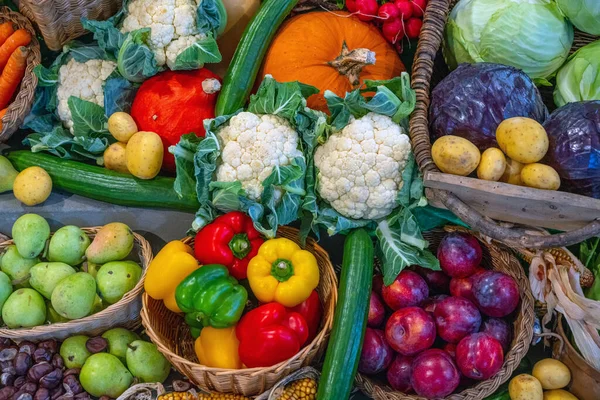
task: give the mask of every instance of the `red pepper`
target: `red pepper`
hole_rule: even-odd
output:
[[[254,228],[252,219],[242,212],[234,211],[218,217],[214,221],[203,228],[196,235],[194,248],[195,256],[201,264],[220,264],[226,266],[232,276],[239,280],[247,278],[247,269],[249,261],[257,254],[259,248],[264,241],[261,237],[259,232]]]
[[[242,317],[236,328],[236,334],[239,341],[239,353],[240,359],[245,366],[250,368],[257,367],[268,367],[284,361],[297,354],[308,338],[308,325],[303,316],[296,312],[290,312],[282,305],[278,303],[268,303],[252,310]]]
[[[315,289],[305,301],[294,307],[287,309],[291,312],[296,312],[303,316],[307,323],[309,331],[308,342],[310,342],[316,337],[321,321],[322,314],[321,303],[317,291]]]

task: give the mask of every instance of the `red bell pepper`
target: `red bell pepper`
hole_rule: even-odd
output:
[[[242,317],[237,326],[236,333],[239,343],[239,355],[242,362],[246,367],[268,367],[284,361],[297,354],[308,338],[308,325],[303,316],[296,312],[290,312],[282,305],[278,303],[268,303],[252,310]]]
[[[322,314],[321,303],[317,291],[315,289],[305,301],[294,307],[288,309],[289,312],[296,312],[303,316],[307,323],[309,331],[308,342],[310,342],[316,337],[321,321]]]
[[[195,256],[201,264],[220,264],[226,266],[232,276],[239,280],[247,278],[247,269],[249,261],[257,254],[259,248],[264,241],[261,237],[259,232],[254,228],[252,219],[242,212],[234,211],[218,217],[214,221],[203,228],[196,235],[194,248]]]

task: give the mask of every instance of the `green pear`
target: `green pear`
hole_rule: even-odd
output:
[[[140,337],[135,333],[123,328],[114,328],[105,332],[102,336],[104,338],[108,341],[108,352],[113,355],[117,357],[124,363],[126,362],[126,354],[129,344],[137,340],[140,340]]]
[[[18,173],[14,168],[8,159],[0,155],[0,193],[1,193],[13,190],[13,185]]]
[[[75,319],[82,318],[90,314],[93,308],[96,297],[96,282],[92,276],[84,272],[79,272],[68,276],[59,282],[52,293],[51,298],[52,305],[59,315],[69,319]]]
[[[70,225],[71,226],[65,226],[56,231],[50,240],[48,251],[48,260],[52,262],[62,262],[74,266],[81,264],[84,260],[85,256],[85,252],[91,241],[85,232],[78,227]]]
[[[13,291],[11,280],[8,275],[3,272],[0,272],[0,310],[2,309],[3,305]]]
[[[2,318],[5,324],[11,329],[18,328],[25,328],[37,326],[44,324],[46,320],[46,306],[42,296],[34,290],[29,288],[22,288],[12,293],[5,302],[2,309]]]
[[[95,397],[107,396],[111,398],[117,398],[133,383],[133,378],[131,374],[119,359],[113,355],[106,353],[98,353],[92,355],[87,359],[80,372],[79,379],[82,386],[85,391]]]
[[[50,301],[46,301],[46,306],[47,307],[46,316],[47,322],[51,324],[56,323],[68,322],[70,320],[59,315],[56,311],[52,306]]]
[[[76,336],[72,336],[64,340],[60,348],[59,352],[64,361],[65,366],[69,369],[74,368],[82,368],[87,359],[92,355],[86,348],[86,343],[89,337],[84,335],[78,335]]]
[[[11,245],[6,248],[1,261],[1,268],[2,272],[6,273],[11,280],[21,282],[14,285],[17,287],[29,287],[28,281],[31,268],[40,262],[40,258],[29,259],[23,258],[19,253],[15,245]]]
[[[129,344],[126,354],[127,367],[132,375],[144,382],[164,382],[170,372],[171,367],[169,362],[158,350],[156,346],[152,343],[140,340],[137,340]]]
[[[96,236],[86,251],[86,258],[93,263],[102,264],[113,261],[118,261],[127,257],[133,249],[134,238],[132,230],[125,224],[116,222],[108,224],[103,227],[97,232]]]
[[[68,276],[76,273],[75,269],[67,264],[60,262],[45,262],[34,265],[30,270],[30,277],[29,282],[31,286],[46,298],[50,299],[53,291],[60,281]]]
[[[15,221],[12,228],[12,236],[19,253],[25,258],[29,259],[33,259],[39,256],[44,250],[47,242],[50,236],[50,227],[47,221],[42,217],[36,214],[24,214]]]
[[[99,312],[103,310],[105,308],[105,304],[103,302],[101,297],[97,294],[96,294],[94,302],[91,313],[89,314],[94,314]]]
[[[136,263],[132,261],[117,261],[104,264],[98,271],[96,278],[99,293],[103,300],[110,304],[118,302],[126,293],[134,288],[140,279],[142,272],[141,267]]]
[[[100,269],[102,265],[98,264],[88,261],[87,260],[84,264],[84,268],[82,268],[82,270],[88,273],[93,277],[96,278],[98,270]]]

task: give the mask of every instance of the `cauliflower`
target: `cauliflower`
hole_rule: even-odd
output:
[[[389,215],[396,206],[396,197],[403,184],[402,173],[411,153],[410,140],[399,125],[395,123],[389,117],[371,112],[359,119],[351,118],[350,123],[339,132],[332,134],[324,144],[318,147],[315,153],[315,164],[318,169],[317,182],[317,189],[323,199],[330,203],[335,210],[344,216],[355,219],[379,219]]]
[[[103,85],[106,79],[110,76],[117,66],[115,62],[96,59],[82,63],[78,62],[74,59],[70,59],[67,63],[61,66],[59,70],[59,78],[57,91],[58,105],[58,115],[63,124],[73,132],[73,123],[71,113],[68,104],[69,97],[74,96],[104,107],[104,92]]]
[[[128,14],[124,20],[121,29],[123,33],[134,31],[143,28],[151,28],[149,46],[154,53],[158,65],[163,67],[166,63],[172,69],[177,56],[194,43],[207,37],[206,35],[198,32],[196,25],[196,11],[200,2],[195,0],[132,0],[128,5]]]
[[[271,173],[274,167],[290,165],[296,157],[303,157],[303,153],[299,149],[299,136],[286,119],[273,115],[258,115],[248,112],[242,112],[230,119],[229,124],[218,131],[217,135],[222,148],[221,158],[223,162],[216,168],[217,181],[231,182],[240,181],[249,199],[260,200],[263,189],[262,183]],[[275,196],[279,198],[281,194],[280,190]]]

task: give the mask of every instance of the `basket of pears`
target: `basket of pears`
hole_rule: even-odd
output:
[[[119,326],[132,329],[140,325],[141,296],[146,269],[153,257],[150,245],[143,237],[133,232],[127,225],[118,222],[110,223],[102,227],[82,228],[70,225],[51,233],[49,224],[44,218],[36,214],[25,214],[17,219],[12,228],[12,239],[0,243],[0,309],[1,313],[0,336],[13,339],[36,341],[50,339],[62,340],[74,334],[96,335],[112,327]]]

